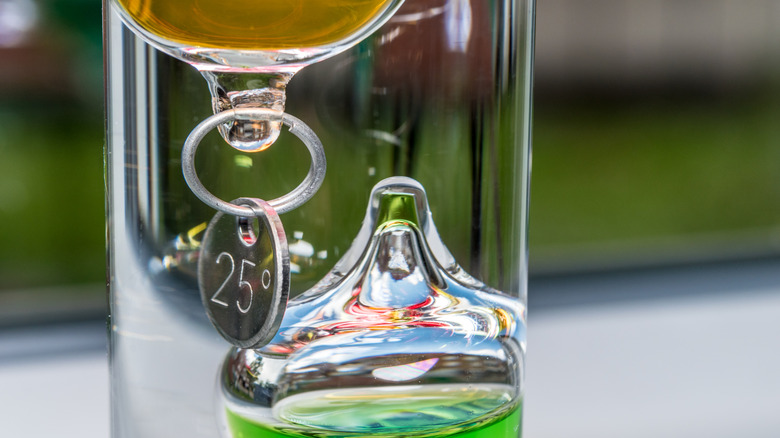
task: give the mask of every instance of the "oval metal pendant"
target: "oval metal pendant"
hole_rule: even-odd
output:
[[[251,198],[240,198],[231,202],[250,208],[256,212],[256,217],[239,217],[218,212],[210,222],[203,239],[198,265],[198,281],[202,300],[209,318],[219,333],[233,345],[243,348],[257,348],[269,343],[279,329],[287,303],[290,284],[289,256],[286,238],[281,222],[275,210],[263,200]]]

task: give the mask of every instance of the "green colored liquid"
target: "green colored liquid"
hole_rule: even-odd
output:
[[[335,438],[348,437],[356,438],[363,437],[399,437],[414,436],[432,438],[512,438],[520,437],[521,430],[522,408],[517,407],[510,412],[498,417],[485,420],[482,424],[464,431],[460,428],[447,429],[422,435],[394,434],[392,429],[381,429],[363,434],[347,433],[336,433],[319,430],[314,430],[310,433],[300,432],[283,431],[270,428],[245,419],[227,410],[227,419],[234,438],[290,438],[331,437]]]

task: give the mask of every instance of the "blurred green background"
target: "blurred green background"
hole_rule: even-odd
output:
[[[777,255],[780,226],[780,57],[780,40],[772,2],[746,1],[737,8],[724,7],[726,1],[681,0],[676,2],[538,0],[536,78],[530,239],[531,275],[585,270]],[[34,314],[103,308],[105,253],[103,150],[104,132],[100,2],[96,0],[0,0],[0,322],[20,321]]]
[[[61,311],[67,313],[97,310],[103,303],[105,271],[105,249],[103,155],[102,15],[100,2],[92,0],[0,0],[0,324],[24,322],[32,315],[56,316]]]

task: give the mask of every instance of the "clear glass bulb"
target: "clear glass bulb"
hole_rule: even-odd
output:
[[[226,436],[274,436],[246,432],[254,428],[298,433],[315,431],[319,436],[348,437],[395,437],[470,430],[491,419],[511,413],[519,405],[525,343],[525,307],[521,300],[490,288],[464,271],[454,260],[437,233],[422,185],[407,177],[391,177],[380,182],[374,188],[361,231],[339,264],[313,288],[290,301],[279,332],[269,344],[259,349],[232,349],[226,358],[219,381],[222,389]]]

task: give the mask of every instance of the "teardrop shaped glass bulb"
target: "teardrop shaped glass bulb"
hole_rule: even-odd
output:
[[[396,177],[383,180],[373,190],[363,227],[347,253],[332,271],[312,289],[290,301],[279,333],[269,344],[258,350],[231,350],[221,378],[226,408],[234,431],[246,422],[282,430],[304,430],[350,435],[373,434],[392,436],[424,434],[441,430],[464,430],[511,411],[519,404],[525,331],[525,308],[521,301],[486,286],[460,269],[435,229],[423,187],[411,178]]]

